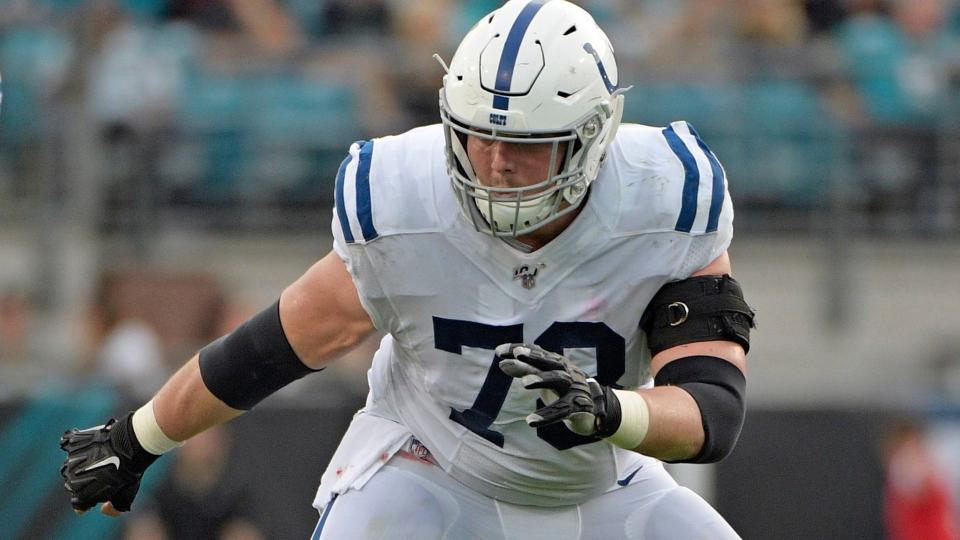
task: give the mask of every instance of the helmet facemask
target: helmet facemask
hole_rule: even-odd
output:
[[[598,166],[589,171],[586,165],[588,158],[608,133],[612,123],[606,121],[612,113],[599,106],[569,131],[548,133],[512,133],[491,129],[475,128],[453,117],[443,103],[443,91],[441,90],[441,116],[445,129],[447,169],[460,204],[466,215],[470,217],[476,229],[494,236],[516,237],[527,234],[576,210],[585,197],[590,182],[596,177]],[[547,177],[523,187],[493,187],[484,185],[478,177],[467,152],[467,136],[513,144],[552,144]]]

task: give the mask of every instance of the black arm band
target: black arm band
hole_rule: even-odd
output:
[[[290,383],[314,371],[302,362],[289,344],[280,321],[279,300],[271,306],[254,316],[228,335],[222,337],[203,348],[199,354],[200,372],[205,385],[214,395],[230,407],[240,410],[248,410],[268,396]]]
[[[710,463],[720,461],[730,454],[737,442],[745,417],[745,400],[746,383],[744,373],[732,363],[720,358],[709,356],[692,356],[674,360],[666,364],[655,376],[655,386],[673,385],[684,389],[694,398],[700,410],[705,439],[701,451],[691,459],[679,460],[679,462],[698,463]]]
[[[745,351],[749,351],[750,339],[750,329],[755,327],[754,313],[744,299],[739,283],[728,275],[718,276],[698,276],[665,284],[651,300],[640,321],[640,325],[647,335],[649,347],[653,355],[674,346],[696,342],[723,340],[739,343]]]

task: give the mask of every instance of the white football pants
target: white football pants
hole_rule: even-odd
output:
[[[646,466],[630,479],[626,487],[603,494],[582,504],[552,508],[518,505],[495,500],[473,491],[449,476],[439,467],[404,452],[394,455],[360,490],[350,490],[333,499],[323,510],[312,540],[581,540],[712,540],[739,539],[738,535],[714,509],[695,493],[678,485],[660,464]]]

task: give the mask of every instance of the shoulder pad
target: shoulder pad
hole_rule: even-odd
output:
[[[677,121],[664,128],[635,125],[622,125],[611,151],[612,171],[619,176],[620,198],[621,213],[617,228],[623,233],[640,233],[674,231],[694,235],[714,233],[732,223],[732,208],[727,191],[725,171],[713,153],[699,137],[693,126],[683,121]]]
[[[439,125],[418,128],[400,135],[355,142],[338,170],[335,187],[335,224],[339,225],[347,244],[371,242],[379,237],[402,233],[428,232],[439,228],[436,207],[433,196],[434,186],[438,174],[446,178],[443,154],[443,135]]]

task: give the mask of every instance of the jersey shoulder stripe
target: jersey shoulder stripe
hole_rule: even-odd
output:
[[[726,191],[726,181],[725,172],[714,154],[700,138],[693,126],[683,121],[678,121],[663,129],[662,134],[672,152],[682,165],[684,173],[680,210],[675,225],[675,231],[696,234],[703,234],[716,232],[718,228]]]
[[[592,197],[612,230],[619,235],[630,235],[656,233],[676,233],[693,236],[722,233],[732,224],[733,210],[727,190],[726,175],[719,161],[688,123],[680,121],[664,127],[623,124],[608,152],[608,158],[595,184]]]
[[[356,242],[354,231],[358,231],[363,242],[368,242],[380,236],[374,224],[370,182],[370,171],[374,147],[373,141],[359,141],[352,144],[348,155],[341,164],[337,174],[335,186],[335,202],[337,215],[345,240],[349,245]]]
[[[674,229],[682,232],[690,232],[696,216],[697,198],[700,180],[700,174],[695,158],[671,125],[663,130],[663,134],[668,144],[683,166],[685,178],[683,185],[681,210]]]
[[[364,239],[366,242],[372,240],[378,236],[377,231],[373,223],[373,213],[371,204],[370,181],[370,171],[374,145],[374,141],[368,141],[363,143],[359,150],[359,159],[356,178],[357,190],[357,213]]]
[[[720,213],[722,209],[726,190],[725,179],[725,171],[715,155],[702,140],[694,128],[691,124],[687,124],[690,132],[695,138],[698,145],[710,162],[713,182],[711,196],[711,201],[706,231],[708,233],[717,231],[719,221]]]
[[[434,197],[436,188],[450,190],[443,150],[443,134],[441,126],[433,125],[414,129],[406,133],[357,142],[350,146],[348,155],[337,171],[335,187],[335,213],[334,226],[340,230],[345,243],[362,245],[387,236],[438,231],[441,227]],[[459,207],[452,206],[453,210],[459,211]]]
[[[352,156],[348,154],[339,166],[335,182],[335,212],[343,235],[345,240],[348,244],[354,243],[354,239],[350,227],[349,219],[346,211],[344,199],[344,189],[345,171],[352,160]]]

